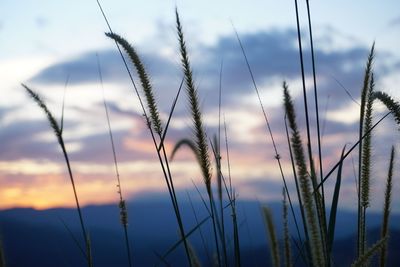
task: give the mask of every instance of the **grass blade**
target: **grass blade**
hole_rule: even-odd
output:
[[[334,190],[334,194],[332,200],[331,209],[329,219],[328,232],[327,239],[328,245],[327,243],[329,261],[331,256],[333,245],[335,229],[337,210],[339,199],[340,188],[341,184],[342,174],[343,160],[342,160],[344,155],[346,146],[344,146],[342,150],[341,157],[341,163],[338,168],[337,177]]]
[[[164,143],[171,119],[175,110],[176,104],[180,95],[181,90],[183,86],[184,81],[184,77],[181,81],[181,82],[176,95],[173,102],[168,118],[163,134],[161,138],[159,146],[158,151],[160,151],[164,145]]]

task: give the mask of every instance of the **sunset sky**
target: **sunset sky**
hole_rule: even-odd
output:
[[[61,151],[45,116],[27,95],[20,84],[24,83],[41,94],[56,117],[60,119],[65,82],[69,78],[65,99],[65,125],[64,136],[71,161],[80,199],[84,205],[116,202],[118,198],[112,155],[97,64],[97,54],[104,78],[105,97],[108,104],[120,170],[123,193],[128,200],[154,192],[166,193],[166,185],[136,97],[114,43],[103,34],[109,30],[95,1],[2,0],[0,4],[0,67],[2,96],[0,100],[0,208],[23,207],[45,208],[74,205],[72,190]],[[242,54],[234,33],[233,24],[241,38],[260,91],[290,186],[294,190],[284,127],[282,101],[282,82],[286,80],[295,99],[300,125],[304,123],[299,59],[297,43],[294,1],[240,1],[236,0],[206,1],[161,0],[135,1],[119,1],[103,0],[102,4],[114,31],[129,40],[141,55],[153,82],[162,116],[165,120],[182,77],[175,25],[175,6],[179,10],[200,96],[208,137],[212,138],[218,128],[218,92],[220,68],[222,61],[222,109],[226,120],[233,182],[240,199],[257,199],[261,201],[280,201],[282,182],[259,104]],[[364,67],[371,44],[376,41],[376,57],[374,63],[377,87],[399,100],[400,68],[400,4],[397,0],[385,1],[310,1],[312,16],[323,143],[323,161],[325,174],[338,161],[342,147],[357,141],[358,101]],[[372,209],[380,209],[383,202],[383,190],[391,144],[400,149],[398,128],[391,118],[385,120],[373,136],[373,186]],[[193,182],[201,188],[201,174],[193,155],[187,149],[179,151],[171,166],[178,190],[194,190]],[[178,140],[192,136],[191,124],[186,97],[181,94],[166,142],[169,151]],[[357,153],[346,159],[340,205],[346,208],[356,208],[356,190],[354,174],[357,163]],[[311,89],[311,70],[305,4],[299,0],[306,63],[307,89]],[[400,199],[395,194],[393,210],[400,213]],[[384,109],[376,104],[375,121],[382,116]],[[396,173],[393,190],[400,190],[400,178]],[[326,185],[330,195],[334,184],[333,177]],[[223,156],[223,169],[227,173],[227,157]],[[312,127],[315,134],[315,118],[312,110]],[[351,99],[342,87],[346,88],[356,101]]]

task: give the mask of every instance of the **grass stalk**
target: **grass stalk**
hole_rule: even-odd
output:
[[[284,266],[289,267],[293,266],[292,258],[291,253],[291,247],[290,236],[288,220],[288,207],[287,198],[285,190],[285,188],[284,187],[282,192],[283,198],[283,226],[284,246]]]
[[[325,176],[322,182],[318,185],[316,189],[319,189],[323,183],[324,183],[329,179],[332,174],[342,163],[351,153],[354,149],[360,145],[360,141],[362,140],[371,132],[385,119],[393,112],[388,112],[383,116],[375,123],[373,125],[367,132],[362,135],[361,139],[360,139],[352,145],[350,149],[344,154],[343,158],[336,163]]]
[[[73,191],[75,201],[79,218],[82,233],[86,246],[86,258],[88,266],[91,267],[93,266],[92,258],[91,258],[89,238],[86,230],[82,214],[78,196],[72,171],[70,164],[70,162],[62,134],[62,131],[53,115],[47,107],[45,103],[40,96],[23,83],[22,85],[28,94],[34,101],[42,110],[45,114],[54,133],[62,150],[63,155],[67,166],[69,176]]]
[[[227,162],[229,187],[225,185],[227,191],[227,195],[231,204],[231,211],[233,231],[234,243],[235,266],[240,267],[241,265],[241,261],[240,244],[238,224],[237,218],[236,205],[236,197],[233,190],[232,183],[231,170],[229,150],[227,130],[225,116],[224,119],[224,127],[225,145]],[[247,229],[248,231],[248,226]]]
[[[253,87],[255,91],[262,111],[265,122],[267,127],[267,131],[271,140],[273,147],[276,161],[277,161],[280,172],[281,177],[284,184],[284,185],[291,209],[292,215],[294,219],[299,236],[299,240],[301,240],[297,221],[289,192],[286,181],[281,162],[281,157],[279,153],[278,152],[277,148],[270,125],[264,106],[261,100],[260,94],[249,62],[243,45],[239,36],[239,35],[234,26],[233,26],[239,45],[244,58],[246,63],[247,68],[249,72],[253,85]]]
[[[221,221],[222,238],[223,248],[224,257],[227,262],[226,236],[225,235],[225,219],[223,207],[222,186],[222,178],[223,180],[221,165],[221,158],[222,160],[221,153],[221,118],[222,96],[222,79],[223,61],[221,61],[219,76],[218,105],[218,132],[217,136],[214,140],[215,153],[217,176],[218,193],[219,201],[219,209]]]
[[[208,264],[209,265],[211,265],[211,259],[207,245],[204,235],[202,231],[201,227],[199,227],[199,232],[202,243],[206,256]],[[192,211],[195,218],[196,224],[199,225],[199,221],[196,210],[194,207],[192,200],[189,193],[187,191],[187,194]]]
[[[309,30],[310,42],[311,55],[312,71],[313,79],[314,99],[316,122],[317,137],[318,157],[319,167],[320,181],[324,180],[323,179],[323,169],[321,139],[321,135],[319,117],[318,92],[317,88],[316,73],[314,46],[312,30],[311,16],[309,0],[306,0],[307,12]],[[324,241],[326,241],[327,235],[327,224],[325,202],[325,191],[322,183],[321,190],[321,201],[317,204],[321,205],[320,210],[320,224],[322,224],[322,237]],[[328,251],[328,247],[325,247],[325,257],[327,266],[330,266]],[[327,245],[327,242],[323,243]]]
[[[310,128],[310,124],[308,104],[306,88],[303,52],[301,37],[300,23],[299,16],[298,5],[297,0],[295,0],[295,8],[296,18],[297,34],[300,62],[303,94],[303,98],[305,115],[306,123],[307,145],[307,149],[309,161],[311,176],[312,183],[313,187],[316,192],[317,193],[313,194],[316,206],[318,221],[322,243],[326,245],[325,241],[327,232],[325,211],[323,203],[324,195],[319,198],[319,192],[315,190],[317,186],[316,177],[316,173],[314,164],[313,160],[311,139]],[[326,246],[323,247],[324,256],[327,260]],[[310,13],[308,1],[306,1],[308,14]],[[315,94],[316,92],[316,85],[315,76],[314,77],[314,82]],[[315,63],[313,63],[313,74],[315,75]],[[311,20],[309,17],[309,27],[311,32]],[[311,40],[311,44],[313,47],[312,38]],[[314,58],[312,55],[312,61]],[[318,110],[317,104],[316,106],[317,110]],[[328,264],[330,263],[326,260]]]
[[[98,72],[100,81],[102,89],[103,101],[107,122],[108,129],[110,140],[111,145],[114,164],[115,172],[117,180],[117,188],[118,188],[117,192],[119,196],[119,202],[118,206],[120,211],[120,221],[123,228],[124,233],[125,245],[127,253],[128,263],[130,267],[134,266],[133,265],[131,254],[130,242],[128,232],[128,213],[126,203],[123,197],[119,171],[117,158],[113,135],[111,125],[109,113],[105,97],[103,79],[98,54],[97,58]]]
[[[318,98],[318,94],[316,76],[315,56],[314,49],[314,44],[313,40],[312,27],[310,9],[309,0],[306,0],[309,31],[310,40],[311,58],[313,78],[314,100],[316,114],[317,142],[318,148],[319,168],[320,178],[322,182],[323,176],[322,156],[321,143],[321,135],[320,126]],[[322,202],[323,210],[325,210],[325,197],[324,188],[322,184],[321,188],[322,198]]]

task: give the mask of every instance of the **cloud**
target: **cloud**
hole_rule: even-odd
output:
[[[389,27],[396,27],[400,26],[400,17],[395,17],[397,18],[394,18],[391,20],[390,21],[388,24]]]
[[[3,153],[0,153],[0,160],[17,160],[23,158],[42,158],[43,154],[46,158],[53,159],[58,157],[56,156],[60,153],[56,150],[59,148],[50,144],[52,143],[56,144],[56,139],[54,136],[54,142],[36,142],[35,137],[45,132],[51,132],[50,127],[46,121],[41,122],[35,121],[17,121],[2,128],[0,132],[0,138],[2,145],[2,149]]]
[[[49,66],[38,73],[38,74],[31,78],[31,82],[34,82],[42,84],[64,84],[68,76],[70,76],[70,84],[76,84],[99,83],[100,80],[99,75],[97,59],[97,53],[99,59],[102,75],[105,82],[121,83],[122,82],[129,82],[127,73],[122,60],[118,52],[113,49],[109,50],[105,50],[98,53],[94,52],[88,52],[70,60],[63,61]],[[152,75],[159,77],[167,76],[171,74],[171,62],[159,56],[150,54],[143,54],[143,61],[147,67],[149,64]]]
[[[221,61],[223,61],[223,78],[224,100],[229,103],[253,92],[253,85],[237,40],[234,35],[220,37],[214,45],[199,45],[191,52],[194,74],[206,109],[217,106],[218,102],[217,94]],[[300,80],[300,66],[296,31],[289,29],[284,30],[275,30],[241,34],[241,39],[256,81],[259,87],[268,88],[275,84],[284,80]],[[316,46],[315,51],[319,97],[325,99],[334,94],[337,101],[331,102],[331,108],[336,108],[345,105],[349,97],[342,88],[343,85],[354,97],[358,96],[362,81],[362,74],[369,48],[357,44],[350,48],[334,50],[325,50]],[[93,83],[99,83],[99,78],[96,55],[95,51],[80,55],[73,59],[57,63],[46,68],[33,77],[32,81],[44,84],[64,84],[67,76],[70,75],[72,84]],[[138,48],[138,50],[142,57],[152,81],[155,85],[156,93],[162,105],[169,109],[172,97],[178,88],[182,74],[176,59],[167,58],[159,53],[147,52],[140,53],[147,50]],[[104,81],[108,82],[129,84],[129,80],[119,54],[113,49],[99,52],[100,62]],[[305,63],[306,77],[311,78],[311,54],[305,41],[303,52]],[[307,84],[307,88],[311,90],[311,84]],[[165,101],[169,97],[170,101]]]

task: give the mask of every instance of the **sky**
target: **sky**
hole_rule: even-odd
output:
[[[116,202],[118,198],[112,152],[103,102],[103,92],[108,105],[118,161],[124,198],[132,199],[154,193],[166,194],[167,190],[159,163],[137,99],[114,43],[103,34],[109,30],[95,1],[1,0],[0,5],[0,66],[2,95],[0,102],[0,209],[15,207],[32,207],[40,209],[63,206],[75,206],[72,190],[63,156],[44,114],[27,95],[20,83],[26,84],[41,95],[57,118],[61,117],[63,98],[65,92],[65,128],[63,133],[82,205]],[[267,201],[281,201],[282,180],[258,100],[235,34],[236,28],[246,51],[274,136],[291,193],[295,192],[284,126],[282,82],[286,80],[294,98],[300,125],[304,125],[304,118],[294,1],[238,1],[234,0],[208,1],[120,1],[102,0],[102,5],[114,32],[123,36],[137,49],[151,77],[164,123],[182,78],[175,24],[175,6],[179,10],[201,103],[207,134],[210,139],[218,132],[218,91],[221,72],[222,112],[226,123],[232,181],[239,199]],[[349,147],[357,140],[360,91],[366,59],[371,45],[375,41],[376,55],[374,63],[377,90],[383,90],[399,100],[400,54],[398,47],[400,36],[400,4],[396,1],[341,1],[332,2],[310,1],[312,18],[322,139],[323,172],[327,173],[337,162],[344,144]],[[372,209],[381,210],[390,148],[399,145],[398,127],[390,117],[373,134]],[[182,148],[171,164],[175,185],[179,191],[194,191],[194,185],[203,188],[200,170],[190,150]],[[181,138],[192,138],[192,127],[186,97],[183,93],[178,101],[166,142],[168,152]],[[356,152],[345,161],[340,203],[343,208],[356,209],[356,194],[355,175],[358,159]],[[311,100],[312,82],[305,2],[299,1],[308,94]],[[378,121],[385,110],[378,103],[373,118]],[[315,137],[315,109],[310,108],[312,133]],[[327,196],[333,193],[334,177],[326,183]],[[393,210],[400,213],[400,198],[393,197]],[[222,156],[223,173],[228,174],[227,157]],[[399,177],[395,177],[394,190],[400,190]],[[98,65],[103,75],[103,88],[100,82]],[[316,143],[312,143],[315,157],[317,156]],[[300,126],[305,141],[305,128]]]

